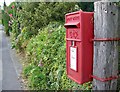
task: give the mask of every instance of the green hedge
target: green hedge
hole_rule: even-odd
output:
[[[44,89],[52,90],[54,89],[59,90],[57,89],[61,90],[70,89],[68,90],[78,89],[80,90],[89,89],[91,88],[91,84],[89,83],[82,85],[80,85],[67,78],[66,73],[66,69],[65,48],[66,47],[65,40],[65,28],[61,25],[59,23],[49,24],[46,28],[43,28],[39,34],[35,37],[32,38],[28,44],[26,49],[27,57],[28,60],[26,61],[29,61],[27,67],[24,68],[24,76],[28,79],[29,83],[28,83],[30,88],[39,90]]]
[[[43,89],[50,89],[48,90],[58,89],[62,90],[69,89],[77,89],[82,90],[91,89],[91,85],[92,84],[88,83],[81,85],[78,84],[69,79],[66,75],[66,62],[65,55],[66,57],[65,46],[66,46],[65,41],[65,28],[63,27],[64,17],[66,13],[76,11],[80,9],[80,7],[78,3],[66,3],[60,2],[62,3],[55,2],[51,3],[47,2],[43,2],[41,3],[17,3],[15,4],[16,6],[14,19],[11,20],[13,21],[12,28],[11,36],[12,40],[12,48],[14,48],[25,53],[26,55],[26,59],[27,59],[24,65],[25,65],[23,72],[24,76],[28,81],[28,85],[30,89],[38,89],[36,90]],[[56,22],[52,21],[57,21],[57,24]]]
[[[7,36],[11,35],[9,33],[9,22],[10,18],[8,14],[3,10],[2,13],[2,24],[4,25],[6,34]]]

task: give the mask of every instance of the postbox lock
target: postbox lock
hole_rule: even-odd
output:
[[[75,47],[75,41],[71,41],[73,47],[74,45]]]

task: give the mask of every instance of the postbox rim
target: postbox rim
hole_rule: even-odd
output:
[[[64,27],[67,28],[69,28],[69,26],[76,26],[77,28],[80,27],[80,22],[67,22],[69,23],[65,23]]]

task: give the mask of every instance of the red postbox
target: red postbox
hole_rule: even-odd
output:
[[[66,62],[67,74],[69,78],[80,84],[82,84],[89,81],[92,81],[92,78],[90,76],[92,75],[93,67],[93,42],[91,40],[93,39],[94,35],[93,17],[94,13],[92,12],[88,12],[79,11],[75,12],[66,14],[65,19],[65,25],[64,25],[66,29]]]

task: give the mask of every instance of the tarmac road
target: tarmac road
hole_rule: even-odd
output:
[[[2,30],[0,28],[0,91],[2,91]],[[0,27],[1,28],[2,28],[1,24]]]
[[[16,67],[14,63],[14,60],[16,60],[12,57],[10,57],[15,55],[11,55],[10,46],[10,42],[8,41],[4,31],[3,32],[2,28],[3,30],[2,25],[0,25],[0,91],[3,90],[22,90],[21,87],[20,81],[18,79],[18,72],[16,72]]]

